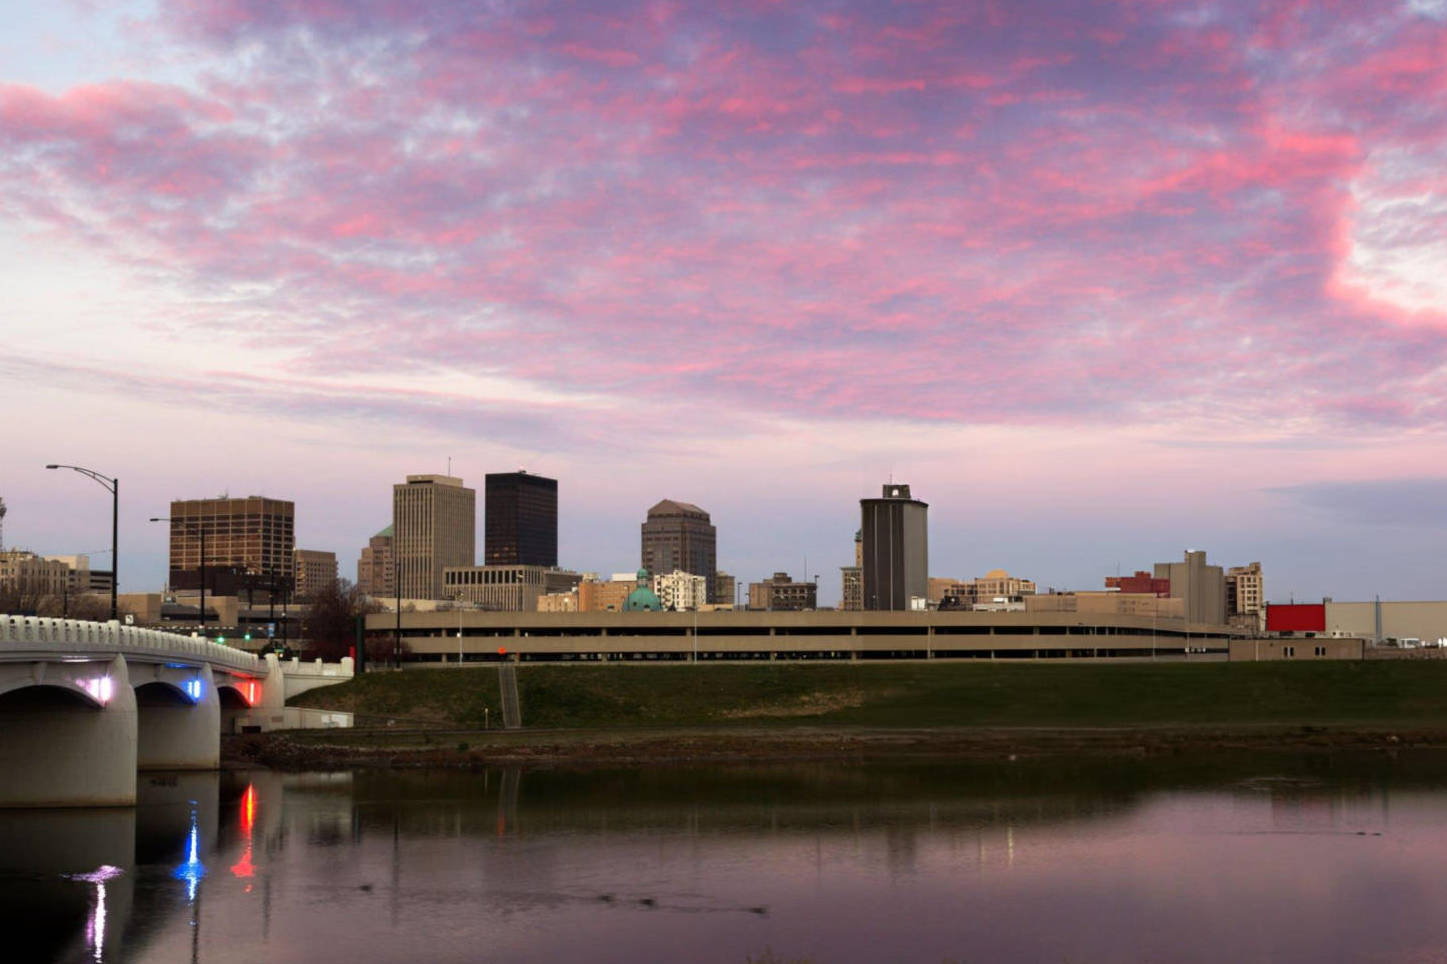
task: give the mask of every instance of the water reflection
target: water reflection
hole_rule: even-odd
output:
[[[765,950],[823,961],[985,959],[1412,959],[1447,953],[1447,926],[1437,924],[1447,893],[1436,872],[1447,849],[1447,756],[1211,757],[1180,761],[1054,761],[1011,764],[804,765],[622,771],[269,773],[144,775],[134,810],[0,812],[0,916],[10,933],[34,936],[39,961],[271,961],[655,959],[742,961]]]

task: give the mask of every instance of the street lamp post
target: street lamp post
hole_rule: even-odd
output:
[[[205,527],[199,524],[192,524],[182,520],[174,520],[169,517],[150,517],[149,522],[161,522],[174,523],[178,521],[190,531],[195,531],[199,538],[200,580],[200,601],[198,615],[201,635],[203,639],[207,638],[205,626],[206,618],[205,601],[206,585],[206,564]]]
[[[113,499],[112,530],[112,580],[110,614],[110,620],[115,622],[118,618],[117,596],[119,576],[118,555],[118,478],[108,477],[91,469],[73,465],[57,464],[48,464],[45,468],[49,470],[64,469],[71,469],[89,477],[111,492]]]

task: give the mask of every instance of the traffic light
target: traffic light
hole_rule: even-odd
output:
[[[227,639],[223,636],[219,636],[215,639],[218,644],[224,645]]]
[[[244,634],[244,639],[246,642],[250,642],[252,638],[251,634],[252,633],[248,632]]]

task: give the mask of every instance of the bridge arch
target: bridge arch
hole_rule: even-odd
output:
[[[134,692],[137,707],[138,735],[136,764],[139,769],[213,769],[220,764],[220,702],[210,667],[204,664],[199,667],[154,668],[149,679],[138,680]]]
[[[101,697],[104,692],[98,684],[93,692],[75,680],[62,677],[36,680],[28,674],[24,675],[4,673],[0,675],[0,705],[14,694],[27,694],[33,691],[48,691],[52,694],[64,694],[68,701],[97,710],[104,709],[105,703]],[[31,701],[42,698],[44,694],[36,694],[30,697]],[[115,685],[111,682],[112,691]]]
[[[241,731],[242,721],[251,715],[255,703],[251,701],[255,698],[259,685],[257,681],[229,678],[218,681],[217,690],[220,710],[219,731],[225,733],[236,733]]]
[[[69,707],[81,711],[102,711],[105,705],[96,697],[74,685],[66,685],[58,681],[0,680],[0,725],[9,730],[11,724],[6,715],[10,711],[52,706],[59,708]]]
[[[11,685],[0,699],[0,725],[8,735],[0,744],[0,806],[102,806],[134,804],[136,783],[137,707],[124,659],[117,655],[108,661],[61,664],[58,672],[47,666],[38,679],[38,671],[30,668],[28,685]],[[76,687],[70,674],[77,670],[97,674],[91,678],[109,681],[107,686],[96,685],[93,691]],[[0,675],[14,684],[22,665]]]

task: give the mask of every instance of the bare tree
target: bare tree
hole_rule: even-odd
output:
[[[59,612],[50,612],[49,600],[53,598],[59,600],[59,596],[52,596],[39,581],[22,576],[0,585],[0,612],[16,615],[29,616],[42,616],[59,615]]]
[[[349,655],[355,643],[357,618],[368,613],[380,611],[379,607],[361,593],[348,580],[338,580],[336,584],[325,586],[316,593],[308,613],[302,620],[302,634],[308,642],[307,652],[310,657],[333,661]],[[373,647],[369,646],[369,657]]]

